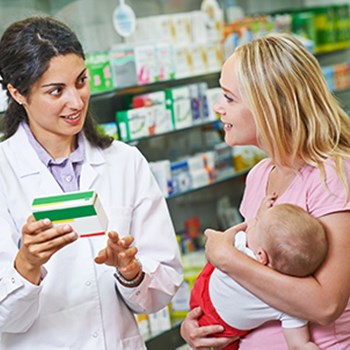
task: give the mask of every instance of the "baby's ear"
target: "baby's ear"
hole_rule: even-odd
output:
[[[259,248],[257,254],[256,253],[257,261],[264,265],[268,265],[269,263],[269,259],[267,254],[266,251],[261,248]]]

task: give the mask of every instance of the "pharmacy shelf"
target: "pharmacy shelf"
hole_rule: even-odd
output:
[[[168,200],[195,192],[206,188],[211,187],[238,177],[243,176],[247,174],[251,168],[252,167],[250,167],[240,171],[234,171],[233,173],[216,180],[212,183],[210,183],[206,185],[190,189],[190,190],[185,191],[174,194],[171,195],[166,198]]]
[[[139,138],[127,141],[122,141],[132,145],[137,146],[140,140],[141,141],[152,139],[163,136],[170,135],[194,129],[195,128],[203,127],[211,125],[215,125],[215,127],[219,129],[222,128],[221,123],[219,119],[215,120],[211,120],[194,124],[191,125],[187,127],[183,128],[176,129],[165,132]]]
[[[134,95],[146,92],[148,93],[150,92],[167,89],[171,87],[179,86],[193,83],[201,81],[208,81],[215,80],[216,85],[217,87],[220,75],[220,71],[215,71],[192,76],[184,77],[168,80],[159,81],[147,84],[125,87],[112,89],[109,91],[98,92],[92,93],[91,97],[96,100],[102,98],[103,100],[107,98],[112,98],[115,96]]]
[[[115,117],[116,111],[127,110],[129,107],[127,103],[128,101],[127,96],[131,96],[165,90],[171,88],[201,82],[206,82],[210,88],[219,86],[220,71],[210,73],[170,80],[156,82],[149,84],[135,86],[120,88],[116,88],[110,91],[95,93],[91,94],[91,100],[90,105],[94,115],[98,123],[105,123],[115,121]]]

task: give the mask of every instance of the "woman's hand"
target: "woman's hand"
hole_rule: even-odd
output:
[[[223,232],[210,229],[206,229],[204,233],[206,235],[207,239],[205,246],[205,253],[208,260],[213,266],[220,268],[227,260],[229,261],[232,257],[232,248],[234,244],[234,237],[239,231],[246,230],[248,224],[244,223],[241,223],[230,228]]]
[[[119,239],[118,233],[112,231],[107,234],[109,238],[107,243],[107,247],[101,250],[95,260],[96,263],[100,264],[104,263],[104,264],[118,268],[119,272],[123,275],[125,279],[130,280],[137,276],[140,271],[140,265],[136,259],[137,247],[131,246],[134,241],[133,237],[129,235]]]
[[[198,321],[199,317],[203,314],[199,306],[190,311],[181,325],[181,335],[186,342],[190,345],[193,350],[210,350],[214,349],[217,350],[221,349],[231,343],[238,338],[214,337],[210,337],[211,334],[218,333],[222,332],[224,330],[223,326],[219,325],[215,325],[207,326],[200,327]]]
[[[22,229],[22,236],[21,245],[15,259],[15,268],[21,275],[33,284],[39,284],[41,276],[41,267],[60,249],[76,240],[78,236],[69,225],[63,225],[54,227],[49,219],[45,219],[36,221],[32,215],[28,217],[27,222]]]

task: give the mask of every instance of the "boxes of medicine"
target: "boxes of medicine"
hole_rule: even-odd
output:
[[[157,182],[164,197],[168,197],[170,193],[174,192],[173,191],[172,187],[171,168],[170,160],[159,160],[161,161],[153,162],[149,162],[149,165],[152,172]]]
[[[188,86],[184,86],[182,87],[178,87],[166,90],[166,99],[167,107],[171,112],[174,129],[180,129],[192,126],[193,123],[192,118],[192,111],[191,104],[190,91]]]
[[[118,130],[116,122],[114,121],[115,122],[111,122],[99,124],[99,128],[101,131],[103,133],[107,135],[111,136],[115,139],[119,139]]]
[[[219,119],[219,115],[214,111],[214,106],[222,95],[222,93],[221,88],[215,87],[213,88],[207,89],[205,92],[206,101],[207,105],[207,110],[209,114],[208,116],[208,120],[217,120]]]
[[[91,93],[94,93],[108,91],[113,89],[113,85],[111,69],[110,62],[109,52],[99,52],[97,53],[92,53],[86,54],[86,65],[88,73]]]
[[[171,45],[167,43],[160,43],[155,45],[156,73],[155,71],[156,77],[155,76],[156,81],[160,81],[171,80],[175,78],[175,70],[174,57],[173,50]]]
[[[120,139],[124,141],[136,140],[137,139],[149,136],[148,124],[152,117],[152,112],[150,108],[146,107],[142,107],[123,111],[118,111],[116,114],[116,118],[119,130]]]
[[[32,203],[32,212],[36,220],[40,220],[46,218],[50,219],[53,225],[58,225],[69,224],[80,237],[87,237],[100,235],[104,235],[107,229],[108,224],[108,220],[97,194],[94,190],[88,191],[64,193],[59,195],[45,196],[35,198]]]
[[[145,94],[133,96],[131,102],[131,107],[133,108],[148,107],[150,112],[148,123],[148,130],[149,136],[165,133],[173,130],[173,125],[171,115],[171,111],[166,108],[166,97],[164,91],[158,91]]]
[[[110,54],[110,59],[113,77],[113,82],[114,88],[122,88],[137,85],[137,76],[136,69],[135,56],[133,47],[125,46],[116,46],[111,49]]]
[[[192,179],[191,175],[189,171],[189,165],[187,160],[182,160],[175,162],[171,163],[171,175],[172,191],[171,195],[180,193],[188,191],[188,190],[192,189]]]
[[[137,83],[140,85],[148,84],[152,83],[156,81],[156,56],[155,47],[152,45],[142,45],[134,47],[135,60]]]

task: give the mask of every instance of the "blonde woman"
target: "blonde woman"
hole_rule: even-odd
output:
[[[261,201],[266,194],[274,192],[279,196],[274,204],[289,203],[298,205],[320,220],[326,228],[329,250],[325,261],[313,276],[304,278],[287,276],[260,264],[241,253],[232,244],[234,235],[239,228],[222,232],[207,230],[206,254],[212,264],[229,275],[250,292],[275,308],[299,318],[309,320],[312,340],[322,349],[350,349],[350,343],[350,229],[350,203],[349,194],[350,172],[350,120],[329,91],[317,60],[298,41],[288,34],[271,34],[239,47],[223,66],[220,82],[223,94],[215,106],[216,112],[220,113],[225,132],[225,141],[230,145],[256,145],[270,155],[252,169],[247,178],[245,191],[240,210],[246,220],[253,218],[256,214]],[[195,349],[219,349],[230,343],[227,338],[214,338],[210,335],[224,330],[218,325],[199,327],[198,320],[202,311],[197,307],[188,314],[181,327],[181,335]],[[240,341],[240,350],[283,350],[288,349],[278,322],[270,322],[253,331]]]

